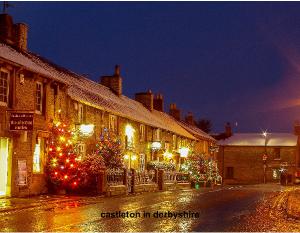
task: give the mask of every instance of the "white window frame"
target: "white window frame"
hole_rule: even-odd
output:
[[[83,104],[79,103],[78,104],[78,121],[79,123],[83,123],[84,117],[84,108]]]
[[[109,127],[108,125],[109,130],[113,130],[111,131],[115,132],[117,131],[117,116],[113,115],[114,114],[109,114]]]
[[[139,127],[140,131],[139,130],[140,134],[140,140],[141,142],[145,141],[145,129],[146,129],[145,125],[141,124],[140,125],[140,129]]]
[[[1,73],[4,72],[2,73],[7,73],[7,88],[6,95],[7,101],[5,102],[0,100],[0,106],[7,106],[8,104],[9,99],[9,95],[10,79],[10,73],[7,69],[1,68],[0,71],[0,80],[1,78]]]
[[[43,90],[43,83],[38,81],[36,83],[36,94],[35,109],[35,113],[40,114],[42,114],[43,108],[44,107],[43,104],[43,99],[44,95]],[[38,104],[37,100],[38,102],[37,98],[38,100],[37,92],[37,90],[38,92],[37,87],[39,84],[41,88],[40,93],[41,91],[40,102],[40,109],[37,109]]]

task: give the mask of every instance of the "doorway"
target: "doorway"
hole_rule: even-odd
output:
[[[8,185],[8,159],[9,151],[8,146],[9,148],[8,142],[8,138],[0,138],[0,196],[5,196],[9,194]]]

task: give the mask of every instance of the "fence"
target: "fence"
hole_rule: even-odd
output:
[[[135,184],[152,184],[156,183],[156,179],[155,181],[156,175],[156,171],[154,170],[146,170],[141,172],[137,171],[135,174]]]
[[[189,187],[190,181],[190,177],[188,173],[178,172],[174,171],[154,170],[137,171],[133,169],[128,170],[126,169],[107,169],[103,174],[103,178],[98,179],[104,181],[104,184],[98,185],[100,193],[109,193],[109,195],[119,195],[129,193],[139,192],[144,191],[167,190],[172,189],[177,189],[181,186],[182,187]]]
[[[107,185],[109,186],[122,185],[124,184],[125,176],[125,172],[127,172],[123,169],[108,169],[106,175]]]

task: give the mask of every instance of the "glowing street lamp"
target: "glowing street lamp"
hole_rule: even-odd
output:
[[[264,183],[266,183],[266,171],[267,163],[266,165],[267,155],[267,138],[268,134],[266,129],[265,131],[262,132],[263,137],[265,138],[264,149],[263,161],[264,175],[263,180],[264,178]]]
[[[180,157],[186,158],[187,157],[189,152],[189,148],[185,147],[183,147],[179,149]]]

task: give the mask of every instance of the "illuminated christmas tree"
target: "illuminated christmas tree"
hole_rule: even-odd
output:
[[[103,158],[106,168],[114,168],[114,169],[118,168],[122,168],[124,167],[122,150],[121,143],[120,139],[111,131],[105,128],[103,133],[100,136],[100,138],[96,145],[96,154],[103,157]]]
[[[182,171],[189,172],[190,174],[191,181],[195,182],[204,181],[207,179],[207,162],[202,154],[196,155],[197,154],[193,154],[189,156],[184,164],[182,164],[181,169]]]
[[[76,152],[75,142],[76,136],[75,131],[71,129],[67,123],[58,122],[51,127],[51,136],[49,142],[49,147],[47,169],[46,168],[49,181],[56,187],[61,188],[68,189],[72,189],[77,188],[81,181],[80,176],[79,164],[81,160],[81,156]]]

